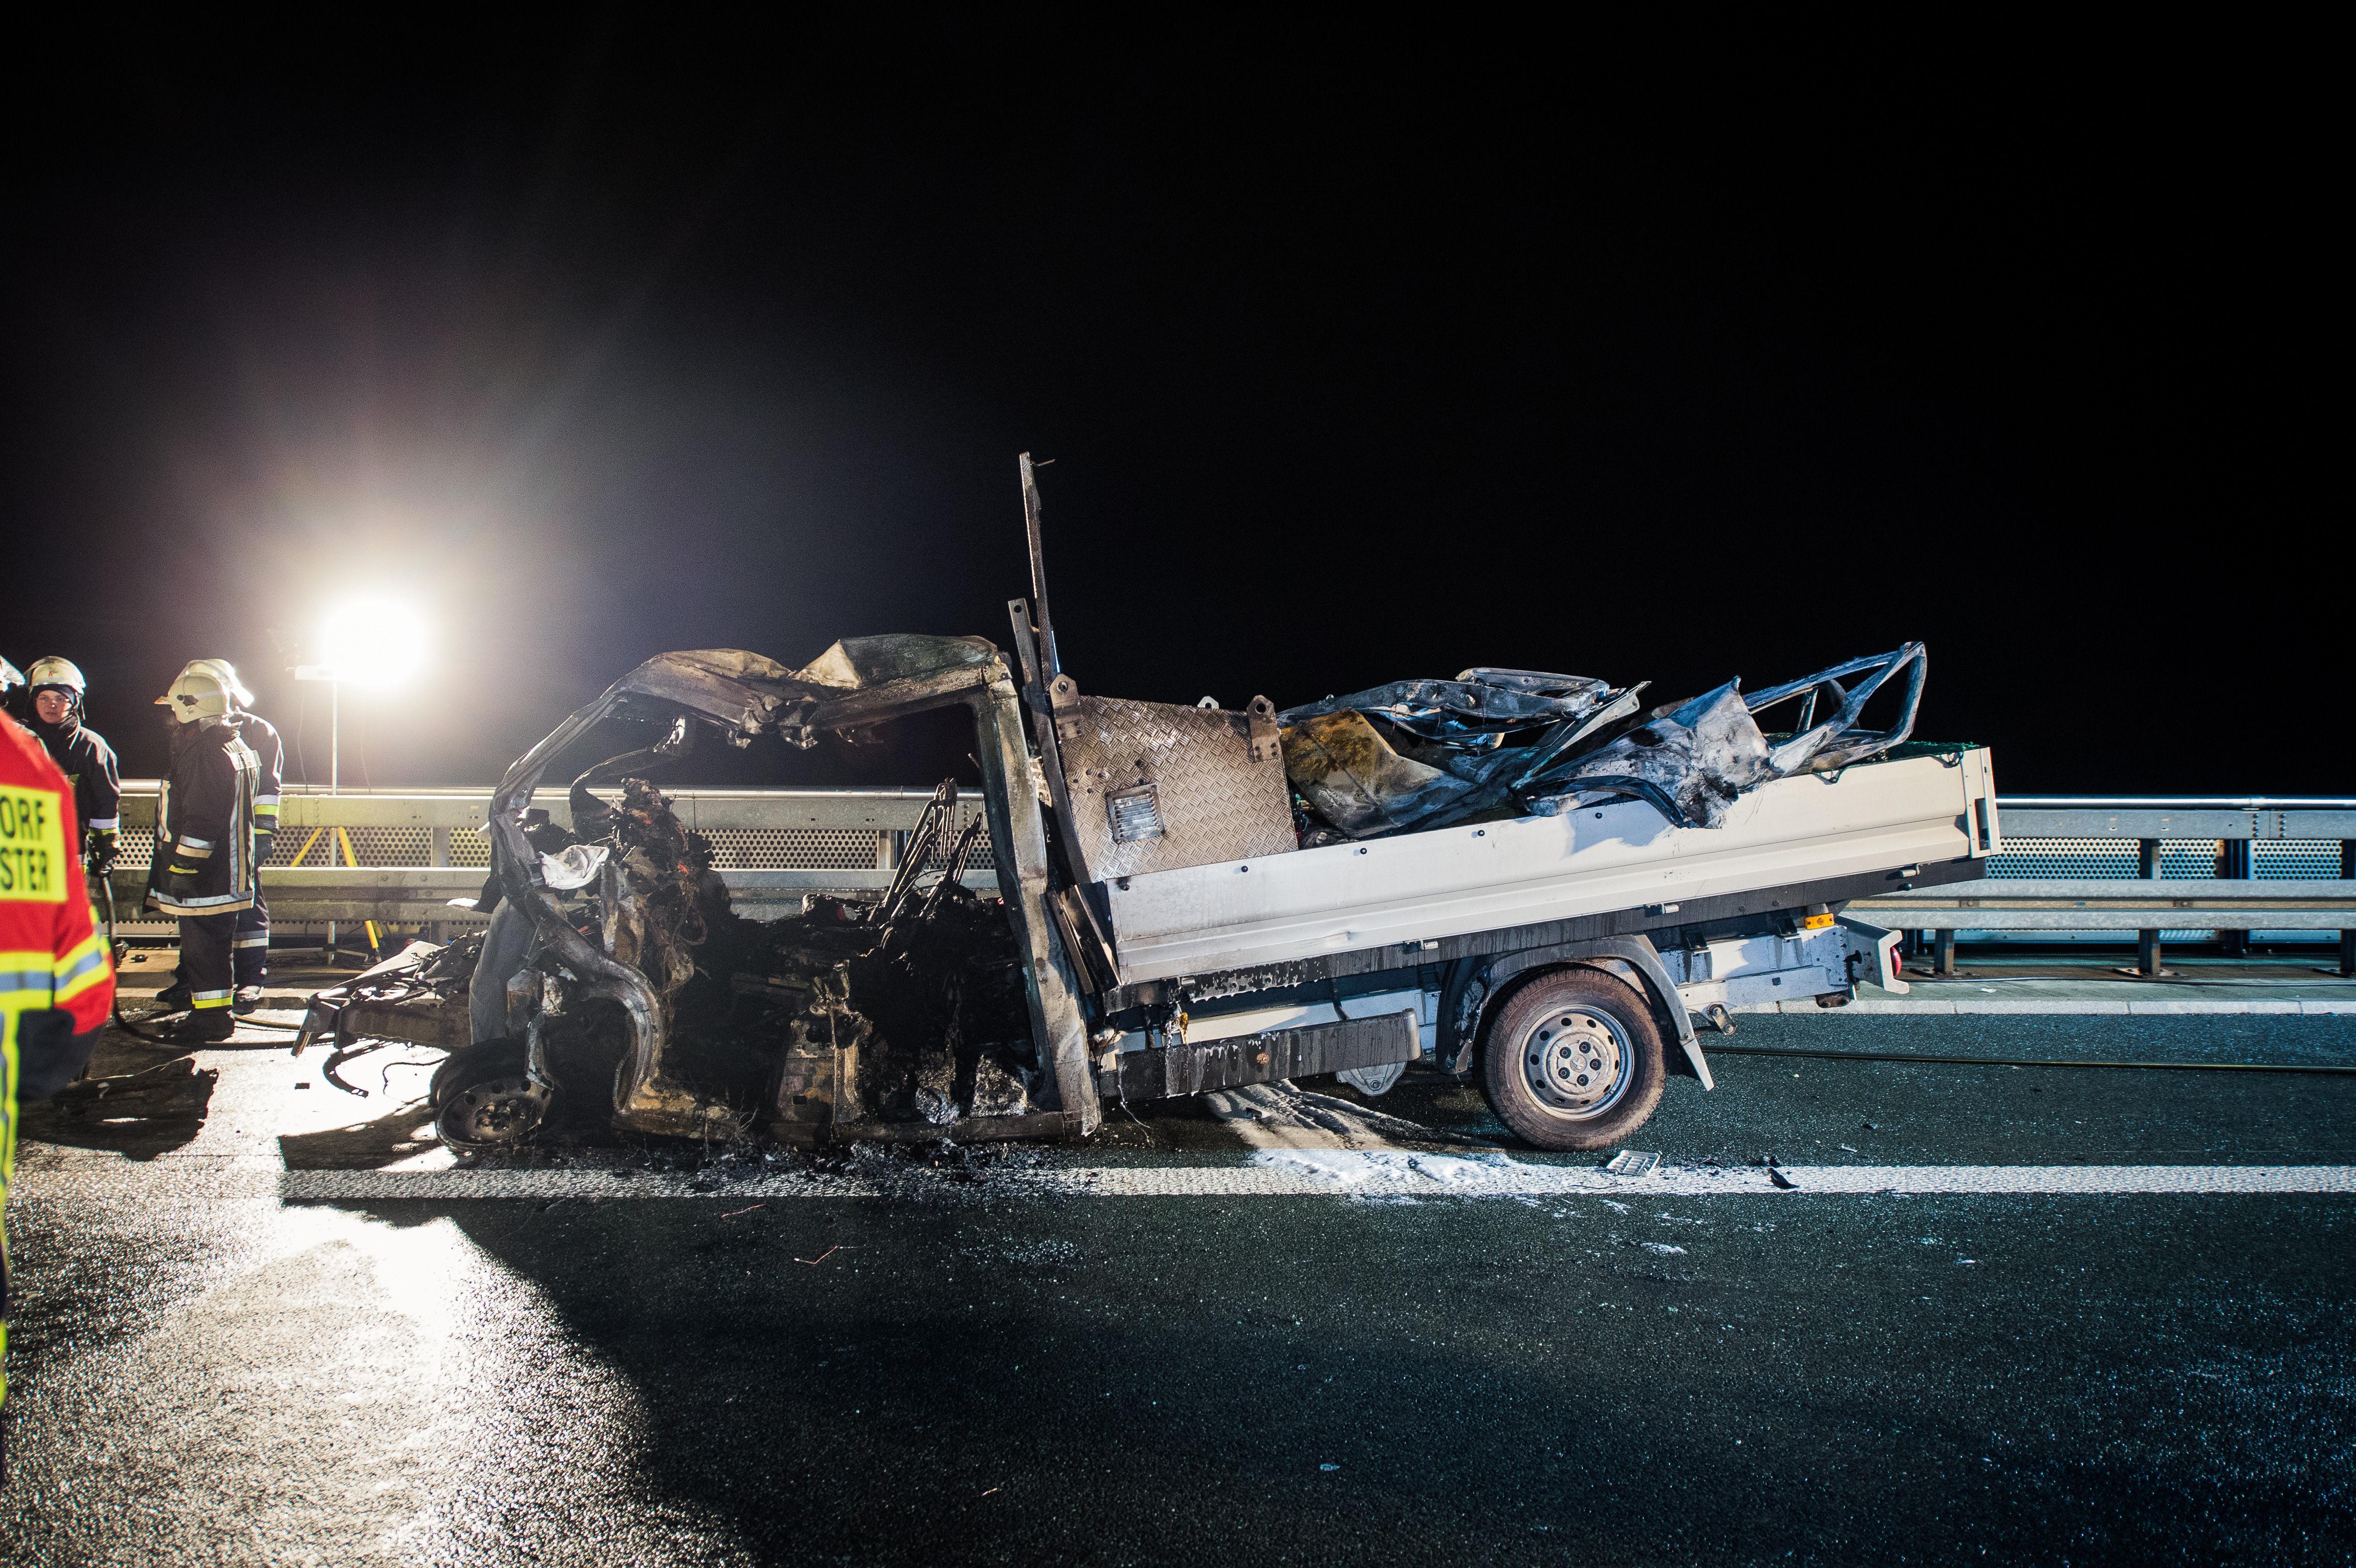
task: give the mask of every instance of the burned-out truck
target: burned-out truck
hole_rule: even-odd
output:
[[[1087,1136],[1108,1106],[1334,1073],[1376,1094],[1417,1060],[1478,1082],[1503,1123],[1543,1149],[1595,1149],[1623,1138],[1651,1114],[1673,1069],[1711,1084],[1700,1035],[1753,1003],[1844,1004],[1861,981],[1903,991],[1898,935],[1842,915],[1848,900],[1976,877],[2000,840],[1988,752],[1910,740],[1928,659],[1916,643],[1747,695],[1736,685],[1662,707],[1598,678],[1483,667],[1278,709],[1149,702],[1088,694],[1063,666],[1047,608],[1037,485],[1026,457],[1021,470],[1033,571],[1031,598],[1010,603],[1010,648],[976,637],[854,637],[798,669],[738,650],[653,657],[573,714],[505,773],[489,814],[498,890],[504,901],[470,984],[496,987],[501,1032],[454,1055],[435,1078],[436,1125],[455,1147],[491,1149],[541,1136],[563,1106],[605,1116],[624,1131],[710,1138],[757,1135],[804,1146],[847,1139]],[[814,744],[948,707],[970,714],[983,813],[952,836],[954,785],[943,786],[881,901],[820,899],[787,920],[746,921],[651,778],[703,742]],[[659,737],[573,779],[570,829],[553,837],[530,806],[554,761],[616,720]]]

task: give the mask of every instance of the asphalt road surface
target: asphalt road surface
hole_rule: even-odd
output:
[[[1471,1092],[1414,1076],[1363,1115],[1314,1099],[1141,1108],[1087,1150],[921,1152],[825,1169],[594,1145],[501,1169],[456,1169],[419,1135],[423,1068],[352,1068],[371,1098],[349,1100],[277,1049],[206,1052],[194,1062],[122,1045],[106,1070],[152,1069],[153,1087],[101,1114],[31,1117],[10,1222],[16,1302],[0,1559],[11,1563],[2347,1563],[2356,1556],[2356,1077],[1919,1065],[1718,1054],[1716,1093],[1677,1078],[1637,1144],[1665,1157],[1655,1174],[1625,1179],[1513,1147]],[[2356,1018],[1747,1019],[1740,1046],[2124,1060],[2356,1062]]]

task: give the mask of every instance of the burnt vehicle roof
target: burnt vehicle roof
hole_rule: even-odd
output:
[[[680,707],[745,733],[823,723],[826,709],[847,694],[984,666],[999,656],[995,645],[981,638],[903,634],[840,639],[809,665],[797,670],[760,654],[734,649],[672,651],[649,658],[609,686],[605,697],[650,699]]]

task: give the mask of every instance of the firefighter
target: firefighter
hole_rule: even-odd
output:
[[[118,855],[121,793],[116,755],[106,740],[84,722],[86,682],[78,667],[62,657],[51,656],[35,660],[27,672],[32,729],[59,767],[74,794],[77,820],[81,824],[84,841],[75,848],[87,874],[102,879],[112,871]]]
[[[71,791],[59,768],[28,730],[0,715],[0,1209],[4,1209],[13,1166],[17,1104],[51,1096],[81,1072],[112,1007],[114,980],[108,949],[94,926],[70,848],[80,836]],[[5,1399],[5,1353],[7,1270],[5,1230],[0,1230],[0,1405]],[[5,1449],[0,1449],[0,1476],[5,1476]]]
[[[232,664],[223,658],[191,659],[181,674],[207,674],[218,679],[230,700],[232,713],[241,720],[241,737],[260,761],[260,773],[253,805],[253,859],[257,873],[252,906],[238,915],[232,944],[233,1014],[243,1015],[253,1011],[262,999],[270,943],[269,915],[257,872],[270,857],[281,805],[284,749],[279,731],[251,709],[253,695],[244,687]],[[158,996],[166,1007],[187,1007],[188,988],[185,963],[174,984]]]
[[[166,708],[173,720],[170,774],[158,804],[157,835],[149,874],[148,905],[179,918],[181,962],[188,990],[189,1015],[166,1029],[166,1039],[185,1044],[225,1040],[234,1032],[232,948],[238,914],[253,904],[259,881],[253,857],[254,802],[259,792],[260,760],[242,738],[243,721],[219,676],[184,671],[157,703]]]

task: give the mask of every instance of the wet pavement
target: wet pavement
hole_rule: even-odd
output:
[[[1354,1122],[1346,1090],[1272,1140],[1249,1108],[1173,1104],[1118,1115],[1090,1148],[706,1165],[700,1152],[594,1143],[496,1168],[458,1169],[423,1136],[422,1051],[353,1064],[358,1101],[261,1042],[188,1057],[116,1041],[102,1068],[154,1078],[121,1115],[35,1114],[10,1219],[17,1299],[0,1557],[9,1563],[1878,1563],[1932,1561],[2345,1563],[2356,1554],[2356,1076],[2012,1067],[1713,1055],[1718,1092],[1676,1078],[1639,1142],[1662,1168],[1627,1181],[1511,1147],[1472,1092],[1417,1073]],[[2007,1058],[2356,1064],[2356,1017],[1961,1017],[1745,1018],[1730,1046]],[[2193,1168],[2259,1187],[2196,1194],[2138,1189],[2149,1173]],[[319,1197],[341,1183],[431,1183],[442,1197]]]

